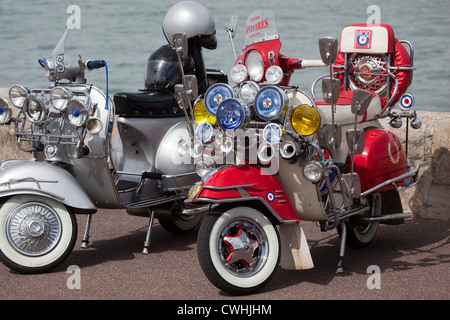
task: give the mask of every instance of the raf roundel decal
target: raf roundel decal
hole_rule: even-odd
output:
[[[356,30],[355,38],[356,36],[355,43],[355,48],[360,49],[371,49],[372,31],[370,30]]]
[[[414,104],[414,99],[412,95],[410,94],[404,94],[400,99],[400,107],[403,109],[410,109]]]
[[[266,196],[268,201],[271,202],[273,202],[275,198],[274,193],[270,192],[268,192]]]

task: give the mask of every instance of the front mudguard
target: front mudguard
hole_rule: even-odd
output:
[[[201,202],[222,204],[245,202],[248,207],[250,201],[263,205],[265,209],[264,213],[280,223],[293,223],[300,222],[283,188],[277,179],[271,174],[256,166],[244,165],[239,166],[232,166],[226,167],[216,172],[200,185],[198,184],[191,188],[189,199],[185,202]]]
[[[29,194],[38,195],[53,199],[79,211],[91,213],[96,211],[96,207],[85,191],[71,174],[65,170],[57,166],[43,162],[38,162],[34,160],[5,160],[0,165],[0,198],[3,198],[21,194]]]

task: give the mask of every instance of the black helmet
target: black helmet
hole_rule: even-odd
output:
[[[168,45],[164,45],[154,52],[153,52],[147,61],[145,83],[145,88],[149,89],[152,88],[166,89],[173,91],[174,86],[179,83],[181,83],[182,75],[177,54],[174,48]],[[195,74],[195,65],[192,57],[188,56],[182,60],[185,74]]]

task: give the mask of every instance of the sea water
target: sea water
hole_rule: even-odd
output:
[[[66,54],[76,57],[80,55],[84,59],[102,59],[108,62],[110,92],[135,91],[144,87],[145,65],[150,54],[166,42],[162,30],[162,22],[168,9],[178,1],[172,0],[95,0],[0,0],[0,87],[9,87],[15,84],[21,84],[30,88],[46,86],[48,82],[37,60],[49,56],[68,25],[72,28],[66,43]],[[282,44],[281,53],[292,58],[319,59],[318,38],[326,36],[339,38],[343,26],[356,23],[377,22],[391,25],[398,39],[410,41],[414,47],[414,64],[417,69],[414,73],[414,82],[408,90],[416,99],[415,108],[419,110],[436,111],[450,111],[450,2],[446,0],[405,0],[401,1],[383,0],[279,0],[275,1],[257,0],[197,0],[209,9],[215,19],[218,42],[217,50],[203,50],[205,62],[208,68],[222,69],[227,75],[235,61],[228,35],[225,30],[233,13],[240,13],[235,43],[237,51],[243,48],[245,19],[253,11],[260,8],[272,10],[275,15]],[[312,81],[329,71],[325,68],[296,70],[290,82],[310,94]],[[102,88],[106,87],[105,69],[85,73],[88,81]],[[316,93],[320,96],[320,86]]]

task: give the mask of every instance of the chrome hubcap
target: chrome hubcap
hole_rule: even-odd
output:
[[[54,249],[61,237],[62,226],[58,214],[50,207],[42,203],[36,202],[27,202],[17,207],[9,216],[6,225],[6,232],[9,243],[17,252],[27,256],[38,256],[43,255]]]
[[[219,243],[219,251],[221,260],[227,270],[234,275],[244,277],[253,275],[259,271],[264,265],[267,259],[269,248],[266,234],[260,227],[250,220],[239,219],[228,224],[223,230],[220,236]]]

